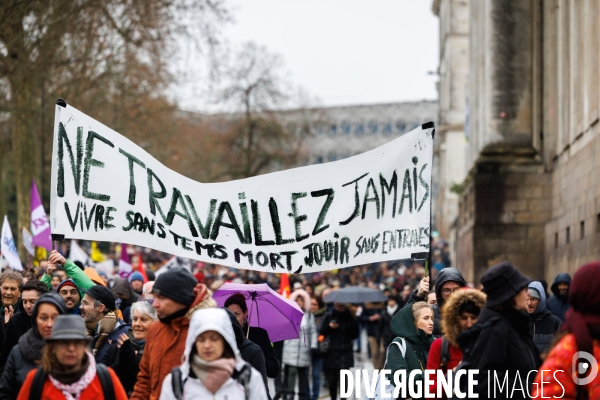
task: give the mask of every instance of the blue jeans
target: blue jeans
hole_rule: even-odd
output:
[[[321,385],[321,374],[323,367],[324,357],[312,357],[312,393],[311,400],[317,400],[319,397]]]

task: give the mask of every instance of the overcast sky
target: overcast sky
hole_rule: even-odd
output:
[[[287,77],[294,86],[302,88],[321,105],[367,104],[438,98],[435,85],[438,62],[438,20],[431,11],[431,0],[228,0],[234,8],[235,22],[225,29],[225,38],[234,47],[252,41],[282,56]],[[191,95],[182,93],[180,101],[183,108],[196,109],[205,107],[190,101]]]

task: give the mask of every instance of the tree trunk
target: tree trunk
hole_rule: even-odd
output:
[[[34,123],[37,119],[34,111],[33,86],[32,79],[26,73],[22,73],[15,79],[11,80],[12,86],[11,91],[14,110],[12,115],[13,125],[13,159],[15,164],[17,208],[18,221],[17,226],[13,227],[14,236],[18,236],[19,254],[22,260],[26,260],[27,256],[26,250],[23,244],[22,227],[30,228],[30,193],[32,182],[36,172],[38,164],[36,134]]]

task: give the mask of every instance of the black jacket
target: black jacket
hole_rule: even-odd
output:
[[[17,398],[19,391],[25,380],[28,373],[33,369],[37,368],[36,360],[41,360],[41,355],[42,349],[45,343],[42,339],[36,337],[31,328],[26,334],[19,339],[18,345],[14,346],[10,352],[5,368],[2,375],[2,382],[0,388],[0,400],[13,400]]]
[[[557,275],[551,287],[551,291],[555,295],[547,301],[547,308],[551,313],[559,318],[563,321],[565,320],[565,314],[569,307],[568,300],[568,295],[560,295],[557,287],[559,283],[564,283],[571,284],[571,276],[567,273],[562,273]]]
[[[247,362],[251,364],[253,368],[255,368],[262,375],[265,386],[268,394],[269,392],[266,365],[265,358],[263,352],[259,346],[248,338],[244,338],[242,343],[238,345],[241,357]]]
[[[2,374],[12,348],[18,343],[19,338],[23,336],[32,326],[32,318],[24,310],[13,315],[5,327],[5,338],[3,351],[0,357],[0,375]]]
[[[143,355],[145,341],[141,342],[136,342],[131,335],[131,330],[128,334],[130,339],[124,342],[119,350],[117,341],[111,343],[98,361],[103,364],[110,367],[114,370],[120,381],[128,396],[130,396],[137,380],[137,375],[139,371],[139,364]]]
[[[542,353],[548,349],[552,341],[562,322],[561,320],[545,308],[543,312],[532,314],[531,317],[533,324],[533,328],[534,342],[539,352]]]
[[[97,363],[103,358],[105,352],[115,343],[116,343],[120,335],[124,333],[127,334],[130,330],[132,326],[125,324],[121,319],[117,320],[117,325],[113,331],[108,335],[104,341],[97,350],[94,356]],[[96,341],[98,340],[98,336],[94,336],[92,340],[91,348],[94,349],[96,345]]]
[[[365,304],[360,315],[359,319],[361,324],[366,327],[367,335],[369,337],[380,337],[380,323],[381,319],[373,321],[370,321],[370,317],[376,315],[381,315],[383,309],[380,304]]]
[[[342,314],[334,309],[323,318],[321,324],[321,328],[319,333],[329,338],[329,349],[324,358],[323,370],[331,369],[338,370],[352,368],[354,365],[353,344],[353,340],[359,336],[359,329],[358,322],[347,308]],[[337,329],[332,329],[329,325],[333,319],[340,325]]]
[[[537,370],[541,363],[538,350],[534,343],[531,331],[529,315],[512,308],[500,311],[488,308],[483,308],[475,325],[460,334],[457,339],[463,353],[463,361],[470,362],[469,369],[479,370],[478,383],[474,391],[479,394],[479,398],[488,398],[488,376],[492,377],[489,382],[494,382],[494,372],[502,383],[506,373],[508,377],[507,383],[502,393],[496,385],[496,398],[506,398],[515,399],[528,398],[526,392],[515,391],[511,393],[513,386],[517,388],[526,385],[528,373],[533,370]],[[520,381],[516,380],[517,370],[520,376]],[[490,393],[494,393],[494,389],[490,387]]]
[[[279,374],[280,367],[279,362],[275,356],[271,342],[267,332],[265,329],[256,327],[250,327],[249,332],[247,338],[259,346],[263,353],[265,361],[267,377],[274,378]],[[244,334],[248,331],[248,327],[246,323],[242,329]]]
[[[442,336],[441,323],[441,309],[443,306],[445,301],[443,299],[441,292],[443,284],[450,281],[457,282],[460,286],[464,287],[466,286],[466,282],[460,271],[454,268],[443,268],[437,276],[435,283],[435,289],[437,304],[433,305],[434,317],[434,325],[433,334],[435,338]],[[418,289],[414,289],[404,307],[408,306],[417,301],[426,301],[426,296],[422,297],[417,295]]]
[[[382,313],[382,316],[380,320],[380,326],[381,340],[385,350],[390,344],[394,340],[395,336],[392,332],[391,327],[391,320],[397,313],[401,308],[398,304],[394,313],[390,315],[386,307]]]
[[[263,352],[260,347],[249,339],[245,337],[242,329],[235,315],[229,310],[225,308],[230,318],[235,335],[236,341],[241,357],[261,374],[269,398],[270,400],[269,389],[267,379],[267,372],[265,358]]]

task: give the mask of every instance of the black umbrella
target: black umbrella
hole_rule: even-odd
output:
[[[381,291],[362,287],[347,287],[342,289],[332,291],[325,297],[324,302],[329,303],[352,303],[357,304],[369,302],[380,302],[387,301],[386,296]]]

